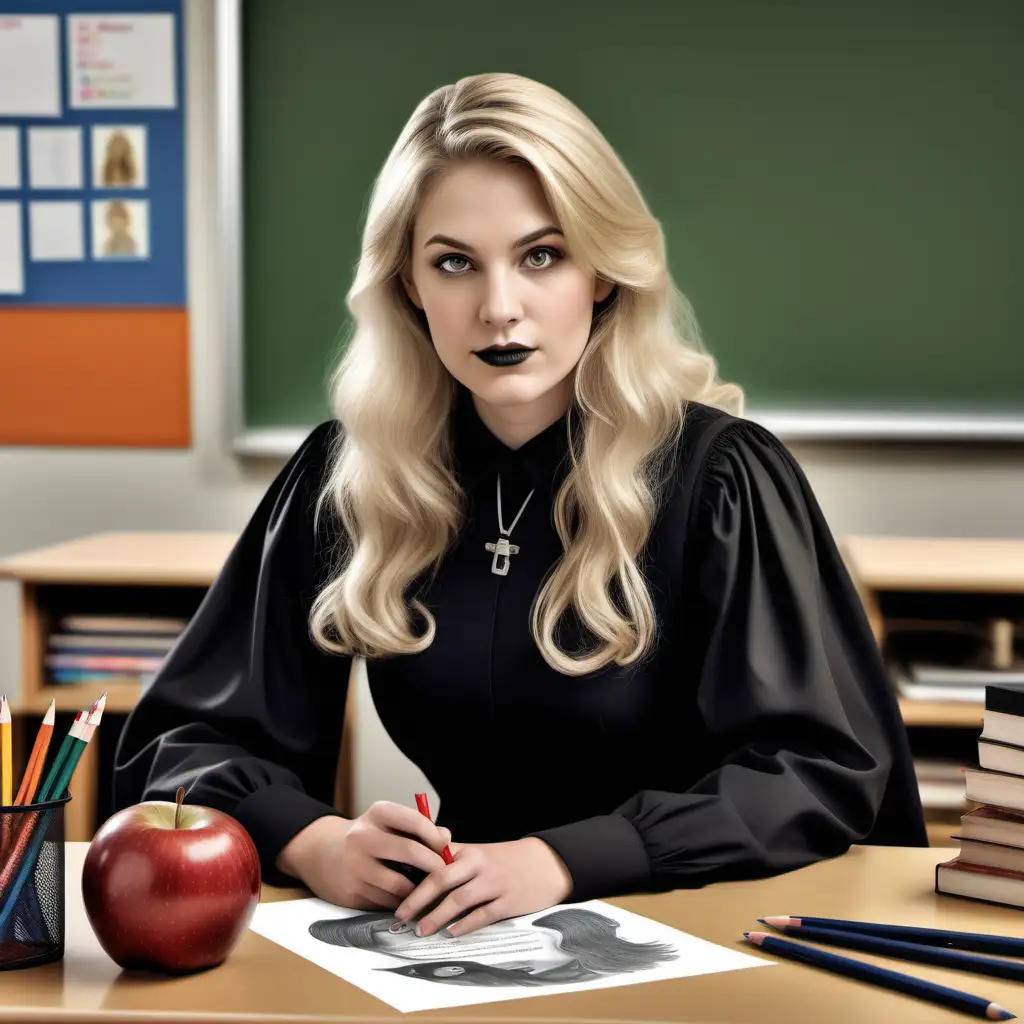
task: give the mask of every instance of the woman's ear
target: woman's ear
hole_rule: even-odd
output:
[[[607,280],[600,277],[595,278],[594,295],[594,302],[599,303],[607,299],[615,285],[613,281]]]
[[[400,277],[404,288],[410,300],[418,309],[422,310],[423,306],[418,291],[409,274],[408,265],[400,272]]]

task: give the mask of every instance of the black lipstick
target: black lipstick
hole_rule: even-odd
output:
[[[488,365],[500,367],[517,365],[525,361],[535,350],[524,346],[514,345],[505,347],[493,346],[486,349],[476,351],[474,354]]]

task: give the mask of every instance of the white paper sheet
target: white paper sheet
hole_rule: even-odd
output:
[[[0,15],[0,116],[15,117],[59,117],[62,112],[60,93],[59,58],[59,23],[56,15]]]
[[[29,167],[30,186],[35,189],[79,189],[83,188],[82,149],[82,130],[78,127],[42,128],[30,127],[28,131]]]
[[[259,904],[250,927],[254,931],[326,969],[403,1012],[507,1000],[588,989],[614,987],[750,967],[771,966],[772,962],[712,943],[598,900],[564,905],[487,926],[465,936],[450,937],[446,931],[418,939],[410,924],[400,924],[390,913],[349,910],[316,898]]]
[[[30,202],[29,215],[30,258],[34,261],[75,260],[84,260],[84,240],[83,211],[81,202],[49,201]]]
[[[17,202],[0,202],[0,294],[24,294],[24,259],[22,241],[21,204]]]
[[[103,15],[68,15],[68,71],[71,108],[173,108],[177,105],[174,42],[174,14],[103,14]]]
[[[21,185],[20,156],[20,141],[19,128],[12,126],[0,127],[0,189],[20,189]]]

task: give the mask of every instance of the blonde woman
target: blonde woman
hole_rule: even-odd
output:
[[[104,256],[136,255],[138,249],[136,241],[130,230],[131,224],[131,215],[129,207],[123,200],[112,200],[107,205],[105,217],[108,233],[102,247],[102,252]]]
[[[127,722],[115,760],[115,805],[173,797],[182,783],[190,801],[227,810],[253,835],[267,882],[302,884],[337,906],[392,911],[428,935],[447,925],[454,935],[563,902],[775,874],[839,854],[855,842],[927,845],[905,731],[871,633],[822,514],[795,460],[771,433],[740,417],[740,391],[717,380],[715,362],[701,351],[694,316],[670,278],[662,232],[625,167],[599,131],[568,99],[540,83],[513,74],[482,74],[439,89],[419,103],[387,158],[371,194],[360,262],[347,300],[357,325],[335,375],[334,418],[314,429],[271,486],[194,619]],[[375,705],[394,742],[425,772],[442,800],[436,825],[410,807],[381,801],[349,820],[331,806],[351,658],[364,656]],[[439,856],[450,839],[454,863]]]
[[[105,147],[102,175],[102,183],[103,187],[134,186],[138,184],[138,172],[134,150],[130,140],[123,130],[117,129],[110,136]]]

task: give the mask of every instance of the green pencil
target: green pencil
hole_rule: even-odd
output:
[[[64,737],[36,799],[36,803],[43,803],[50,799],[51,790],[61,771],[68,752],[75,737],[80,728],[80,724],[85,713],[80,710],[68,732]]]
[[[51,799],[60,799],[66,796],[71,779],[84,750],[88,744],[96,728],[100,723],[105,705],[106,693],[104,693],[90,711],[82,723],[77,735],[73,737],[57,783],[52,792]]]
[[[105,704],[106,690],[92,706],[88,712],[79,711],[71,727],[63,739],[60,747],[51,765],[44,782],[40,789],[35,802],[42,803],[56,798],[57,794],[56,785],[64,769],[68,754],[73,744],[80,735],[83,728],[100,705]]]

